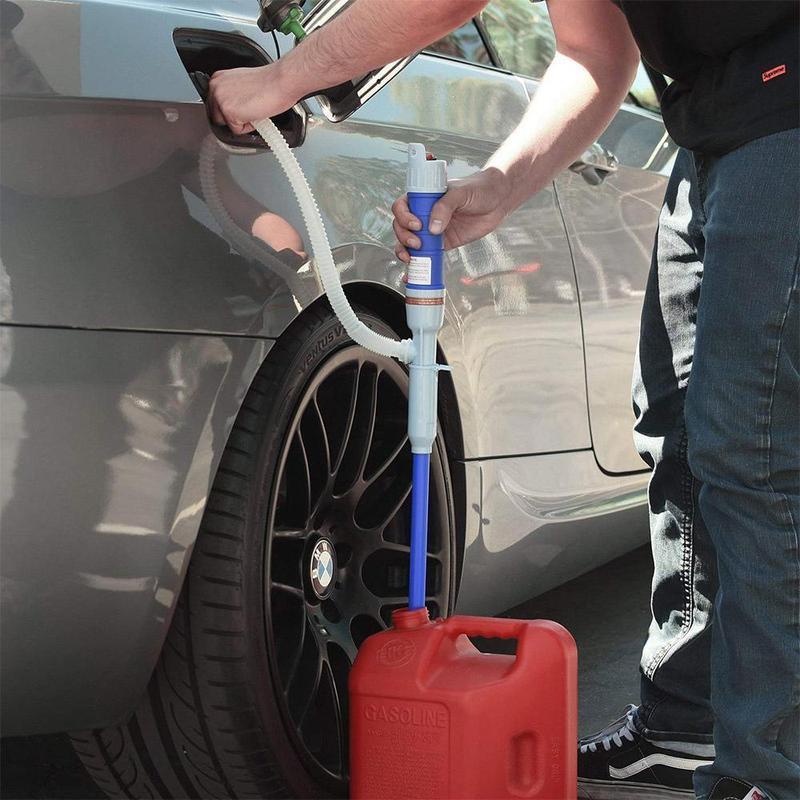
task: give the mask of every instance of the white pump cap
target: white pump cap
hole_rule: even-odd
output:
[[[409,143],[408,148],[407,192],[442,194],[447,191],[447,181],[446,162],[442,160],[428,160],[424,145],[417,143]]]

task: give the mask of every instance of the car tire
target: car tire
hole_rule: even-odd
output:
[[[408,549],[408,495],[410,454],[405,434],[407,372],[393,360],[370,354],[352,343],[324,301],[302,315],[272,349],[246,397],[224,450],[163,650],[140,706],[124,725],[72,735],[73,747],[98,786],[113,798],[247,798],[347,796],[347,671],[360,641],[389,623],[391,609],[405,605]],[[454,603],[455,545],[453,496],[441,434],[432,457],[428,600],[432,613],[445,615]],[[382,320],[362,308],[358,315],[379,332],[396,335]]]

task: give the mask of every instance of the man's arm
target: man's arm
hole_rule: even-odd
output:
[[[576,160],[587,147],[597,139],[613,117],[633,81],[639,60],[638,51],[624,16],[610,0],[549,0],[548,5],[557,40],[556,55],[541,82],[528,109],[517,127],[501,145],[482,170],[469,178],[452,182],[446,195],[432,210],[431,230],[445,229],[445,247],[457,247],[479,238],[497,227],[505,216]],[[420,224],[410,213],[403,197],[394,204],[395,232],[399,242],[395,252],[401,260],[408,261],[407,247],[420,247],[414,232]]]
[[[608,0],[550,0],[548,6],[556,37],[556,54],[521,122],[487,163],[487,168],[495,168],[505,175],[511,192],[507,203],[511,210],[552,180],[555,175],[575,161],[607,127],[626,95],[634,79],[639,59],[639,53],[622,12]]]
[[[357,0],[353,4],[322,28],[310,35],[288,54],[273,64],[261,67],[236,69],[217,72],[211,78],[209,100],[213,120],[218,124],[226,124],[235,134],[252,130],[252,122],[281,113],[309,93],[336,85],[418,51],[460,26],[484,7],[488,0]]]

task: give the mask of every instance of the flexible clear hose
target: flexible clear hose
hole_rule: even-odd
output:
[[[414,356],[414,345],[412,339],[396,340],[377,333],[360,321],[350,305],[343,289],[320,213],[308,183],[297,160],[280,132],[270,118],[254,123],[255,128],[272,150],[287,177],[299,204],[308,233],[315,266],[332,309],[348,334],[357,344],[375,353],[396,358],[404,363],[410,363]]]

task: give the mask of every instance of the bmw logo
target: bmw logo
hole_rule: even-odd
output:
[[[312,587],[318,598],[323,599],[329,595],[333,587],[336,568],[335,550],[329,540],[321,538],[315,544],[311,554],[310,565],[310,575]]]

